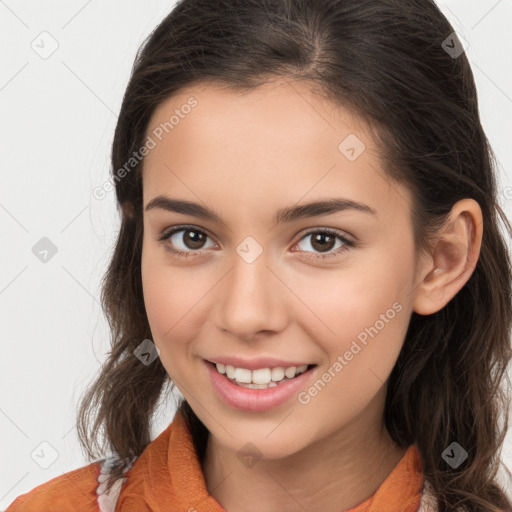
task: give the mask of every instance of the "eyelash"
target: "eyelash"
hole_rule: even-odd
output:
[[[342,253],[356,246],[356,244],[340,234],[338,231],[328,228],[312,228],[303,234],[297,243],[301,241],[309,235],[316,233],[326,234],[338,238],[344,245],[333,252],[325,254],[317,253],[311,253],[306,251],[307,255],[305,258],[309,260],[322,261],[328,258],[340,255]],[[203,250],[194,250],[184,251],[171,248],[169,245],[164,243],[172,236],[178,232],[183,231],[193,231],[208,236],[208,234],[203,230],[191,225],[182,225],[174,228],[170,231],[164,233],[156,240],[163,243],[166,250],[178,257],[182,257],[186,258],[191,257],[195,257]]]

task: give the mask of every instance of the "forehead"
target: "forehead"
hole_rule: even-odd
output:
[[[215,82],[201,83],[182,89],[156,107],[148,126],[148,133],[154,130],[163,129],[163,138],[172,133],[170,144],[190,141],[190,132],[194,132],[194,139],[207,143],[216,137],[215,144],[222,138],[232,152],[238,145],[245,153],[249,144],[255,145],[264,139],[268,149],[277,146],[283,149],[295,149],[299,142],[303,149],[330,150],[340,136],[355,132],[367,143],[371,142],[367,128],[363,122],[343,107],[336,106],[319,93],[318,86],[313,93],[311,83],[276,79],[248,91],[237,91]],[[191,102],[196,106],[190,107]]]
[[[145,156],[143,176],[144,205],[154,196],[166,193],[186,199],[202,201],[217,205],[230,200],[248,209],[264,203],[279,206],[320,198],[342,196],[369,204],[408,208],[409,198],[407,191],[385,174],[377,149],[367,126],[347,109],[335,105],[323,96],[313,91],[308,83],[285,80],[277,80],[259,86],[247,92],[234,91],[215,83],[199,84],[185,88],[163,102],[156,108],[148,125],[147,134],[155,141],[155,147]]]

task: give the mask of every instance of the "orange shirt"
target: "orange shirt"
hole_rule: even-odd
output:
[[[225,512],[225,510],[208,492],[192,437],[184,422],[182,415],[178,412],[173,421],[145,450],[126,473],[124,482],[118,481],[121,486],[120,494],[113,488],[110,497],[113,503],[109,504],[107,494],[100,498],[101,509],[97,500],[100,472],[100,462],[96,462],[59,476],[18,497],[4,512],[97,512],[101,510],[111,510],[134,512]],[[420,455],[416,446],[412,444],[373,496],[346,512],[417,512],[422,498],[423,481]]]

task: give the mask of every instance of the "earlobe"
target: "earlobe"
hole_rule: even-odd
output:
[[[479,257],[483,232],[483,221],[481,209],[478,203],[472,199],[463,199],[456,203],[452,209],[448,220],[439,231],[427,263],[423,265],[424,270],[418,276],[419,280],[416,284],[414,302],[414,312],[423,315],[429,315],[435,313],[444,307],[460,290],[470,278],[476,266]]]

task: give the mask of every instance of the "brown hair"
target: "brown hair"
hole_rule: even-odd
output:
[[[123,100],[112,146],[112,174],[122,221],[114,252],[103,282],[102,304],[112,330],[112,348],[97,378],[81,399],[78,415],[79,439],[91,459],[104,452],[105,444],[120,457],[112,478],[117,477],[151,441],[150,427],[158,401],[166,385],[174,386],[158,358],[150,365],[142,364],[133,352],[143,339],[152,339],[143,299],[140,265],[143,233],[142,188],[143,159],[121,178],[118,172],[146,140],[149,119],[157,106],[180,89],[199,82],[214,81],[236,91],[247,91],[275,77],[305,80],[336,104],[353,110],[374,129],[388,176],[408,186],[415,200],[412,222],[417,250],[426,249],[433,233],[443,224],[455,201],[472,197],[482,208],[484,230],[481,250],[476,269],[459,293],[439,312],[424,317],[413,312],[403,347],[390,377],[386,401],[385,424],[393,439],[404,448],[415,442],[421,452],[425,480],[430,483],[441,510],[512,511],[512,505],[496,481],[500,451],[508,425],[509,401],[500,386],[512,355],[510,336],[512,317],[511,290],[511,260],[497,222],[501,219],[510,237],[512,228],[497,202],[496,161],[480,122],[474,77],[464,51],[459,56],[447,51],[458,44],[453,28],[432,0],[181,0],[139,49]],[[192,432],[199,455],[204,453],[208,432],[185,400],[179,403]],[[467,461],[452,469],[440,455],[454,440],[468,452]],[[504,413],[504,426],[500,428],[500,411]]]

